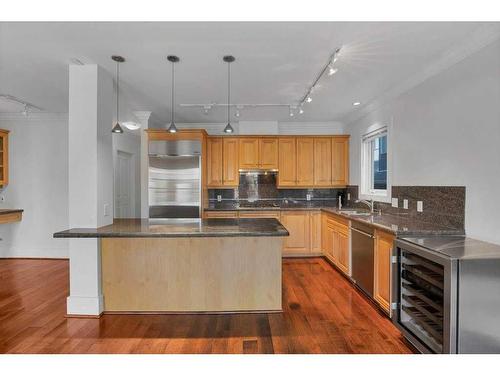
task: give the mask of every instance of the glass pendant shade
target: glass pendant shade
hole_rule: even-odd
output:
[[[118,122],[113,126],[112,131],[112,133],[121,133],[119,134],[123,133],[123,130],[119,123]]]
[[[230,123],[228,122],[223,131],[225,132],[223,133],[233,133],[234,131],[234,130]]]

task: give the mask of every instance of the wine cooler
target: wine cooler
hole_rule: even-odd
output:
[[[484,242],[469,240],[461,237],[416,238],[396,240],[393,261],[393,320],[404,335],[416,348],[425,353],[500,353],[500,267],[500,254],[496,254],[497,249],[492,246],[485,246]],[[478,252],[472,252],[475,244]]]

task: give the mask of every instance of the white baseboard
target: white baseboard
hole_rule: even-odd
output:
[[[67,314],[75,316],[79,315],[90,316],[99,316],[103,311],[104,304],[102,295],[94,297],[90,297],[72,296],[67,297]]]

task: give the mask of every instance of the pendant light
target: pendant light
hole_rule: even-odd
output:
[[[175,86],[174,73],[174,64],[180,61],[179,57],[178,57],[174,55],[170,55],[166,57],[171,63],[172,68],[171,87],[171,122],[167,130],[171,133],[175,133],[177,132],[177,128],[174,122],[174,90]]]
[[[224,129],[224,132],[229,134],[234,132],[234,130],[230,123],[230,89],[231,85],[230,76],[230,64],[235,61],[235,60],[234,56],[228,55],[223,57],[223,61],[227,63],[228,69],[228,90],[227,111],[227,124]]]
[[[120,56],[115,55],[111,56],[112,60],[116,62],[116,85],[117,89],[116,100],[116,111],[117,121],[115,125],[114,125],[112,129],[112,133],[123,133],[123,130],[119,122],[119,64],[125,61],[125,59],[121,56]]]

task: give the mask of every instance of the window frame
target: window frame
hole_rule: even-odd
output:
[[[391,174],[392,170],[391,155],[390,134],[388,126],[379,126],[375,129],[361,136],[361,182],[359,198],[363,199],[389,203],[391,202]],[[372,140],[385,136],[386,136],[387,158],[387,184],[385,190],[379,189],[372,189],[373,175],[373,155]]]

